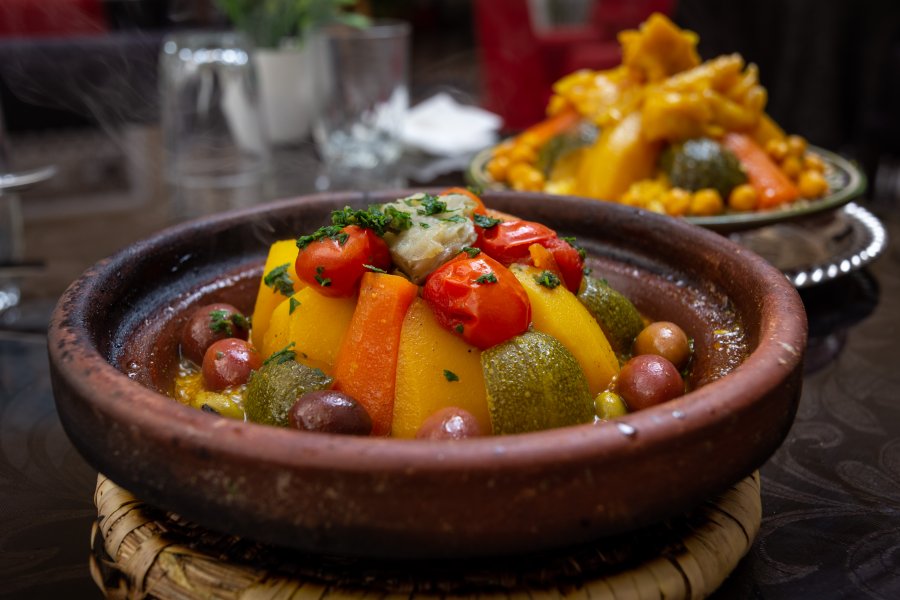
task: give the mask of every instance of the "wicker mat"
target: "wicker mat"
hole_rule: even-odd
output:
[[[604,539],[590,545],[545,554],[484,560],[403,563],[308,555],[206,530],[141,502],[101,474],[94,494],[99,517],[92,531],[91,571],[96,584],[111,598],[302,600],[334,600],[363,597],[432,598],[455,596],[506,598],[583,598],[592,600],[634,598],[701,598],[715,591],[749,549],[759,528],[761,517],[759,476],[757,472],[688,515],[622,536]]]

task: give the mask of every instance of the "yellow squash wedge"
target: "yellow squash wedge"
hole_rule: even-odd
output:
[[[265,335],[269,327],[272,311],[288,297],[278,290],[265,284],[265,278],[274,269],[282,265],[287,265],[285,275],[289,278],[294,292],[304,287],[303,283],[299,281],[295,271],[295,262],[299,251],[295,239],[274,242],[271,246],[263,271],[251,321],[251,342],[258,350],[262,349]]]
[[[406,312],[401,332],[396,378],[396,387],[392,431],[394,437],[413,438],[426,418],[439,409],[450,406],[458,407],[468,411],[477,419],[483,430],[488,433],[491,429],[479,349],[466,343],[460,338],[439,325],[427,303],[418,297]]]
[[[267,357],[293,343],[297,361],[306,365],[320,369],[329,375],[333,374],[335,360],[342,341],[351,321],[356,304],[356,298],[335,298],[323,296],[311,287],[305,287],[280,303],[271,314],[271,318],[262,346],[263,356]]]
[[[597,322],[585,306],[563,284],[550,289],[536,282],[543,271],[531,266],[514,264],[509,268],[523,286],[531,304],[534,330],[548,334],[562,343],[577,360],[586,376],[591,394],[595,395],[605,390],[613,376],[617,374],[619,369],[618,361],[608,341]]]

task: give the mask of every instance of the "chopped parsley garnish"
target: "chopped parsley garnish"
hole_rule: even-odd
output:
[[[482,186],[474,185],[467,186],[467,190],[476,196],[480,198],[483,194],[484,190]]]
[[[292,279],[288,273],[289,263],[285,263],[274,268],[264,276],[263,282],[267,286],[289,298],[294,292]]]
[[[462,251],[466,253],[470,258],[474,258],[476,256],[481,253],[481,249],[474,247],[467,246],[462,248]]]
[[[461,223],[466,223],[467,219],[461,215],[455,215],[448,217],[440,220],[446,222]]]
[[[323,287],[330,287],[332,282],[330,278],[323,277],[324,270],[325,270],[324,266],[317,266],[316,271],[315,280]]]
[[[210,319],[210,330],[217,333],[224,333],[229,336],[234,336],[234,331],[232,325],[245,329],[250,329],[250,323],[248,319],[239,313],[231,313],[227,310],[221,309],[219,310],[214,310],[209,313]]]
[[[289,314],[293,314],[294,311],[300,306],[301,306],[301,302],[292,296],[289,300]]]
[[[417,211],[419,215],[428,216],[439,214],[445,212],[447,207],[445,202],[440,200],[437,196],[426,194],[421,200],[420,207]]]
[[[419,222],[419,227],[423,229],[428,229],[432,226],[428,223],[424,222]]]
[[[480,284],[497,283],[498,281],[497,277],[493,272],[489,272],[480,276],[476,278],[475,282]]]
[[[478,214],[474,214],[473,218],[475,225],[482,228],[487,229],[491,228],[501,223],[501,220],[484,215]]]
[[[558,276],[552,272],[545,270],[538,276],[534,278],[536,282],[540,285],[548,288],[553,289],[559,286],[561,282]]]
[[[391,219],[387,223],[388,227],[393,230],[404,230],[409,229],[412,225],[411,215],[407,212],[399,210],[393,206],[386,206],[383,213]]]
[[[586,259],[586,252],[581,246],[577,244],[577,241],[575,237],[570,236],[561,238],[562,240],[566,242],[575,249],[576,249],[582,261]]]
[[[464,330],[464,328],[463,324],[457,324],[454,328],[455,331],[459,334],[463,334]]]
[[[224,358],[225,357],[225,353],[221,351],[217,351],[215,355],[215,359],[218,360],[220,360]]]
[[[309,244],[327,237],[337,241],[342,247],[349,238],[348,234],[342,231],[342,226],[336,225],[322,226],[312,234],[298,237],[296,244],[300,250],[305,249]]]
[[[445,378],[448,382],[455,382],[459,381],[459,377],[453,372],[449,370],[445,369],[444,368],[443,373],[443,374]]]
[[[295,346],[295,342],[291,342],[284,348],[274,353],[263,362],[263,365],[267,365],[271,363],[278,364],[282,364],[291,360],[295,360],[296,352],[291,349]]]
[[[385,274],[387,271],[369,264],[364,264],[363,267],[368,270],[373,272]]]

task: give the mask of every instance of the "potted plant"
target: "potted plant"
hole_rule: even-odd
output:
[[[366,16],[348,10],[357,4],[356,0],[216,0],[217,4],[236,27],[244,32],[255,45],[254,60],[258,78],[264,121],[270,142],[277,144],[286,144],[300,141],[308,134],[314,98],[312,84],[312,63],[305,43],[312,32],[318,28],[334,23],[363,27],[369,22]]]

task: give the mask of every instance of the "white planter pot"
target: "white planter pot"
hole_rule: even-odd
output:
[[[310,57],[310,51],[305,48],[261,49],[255,50],[254,59],[259,85],[263,121],[266,127],[269,140],[274,144],[286,144],[300,142],[308,135],[314,106],[313,63]]]

